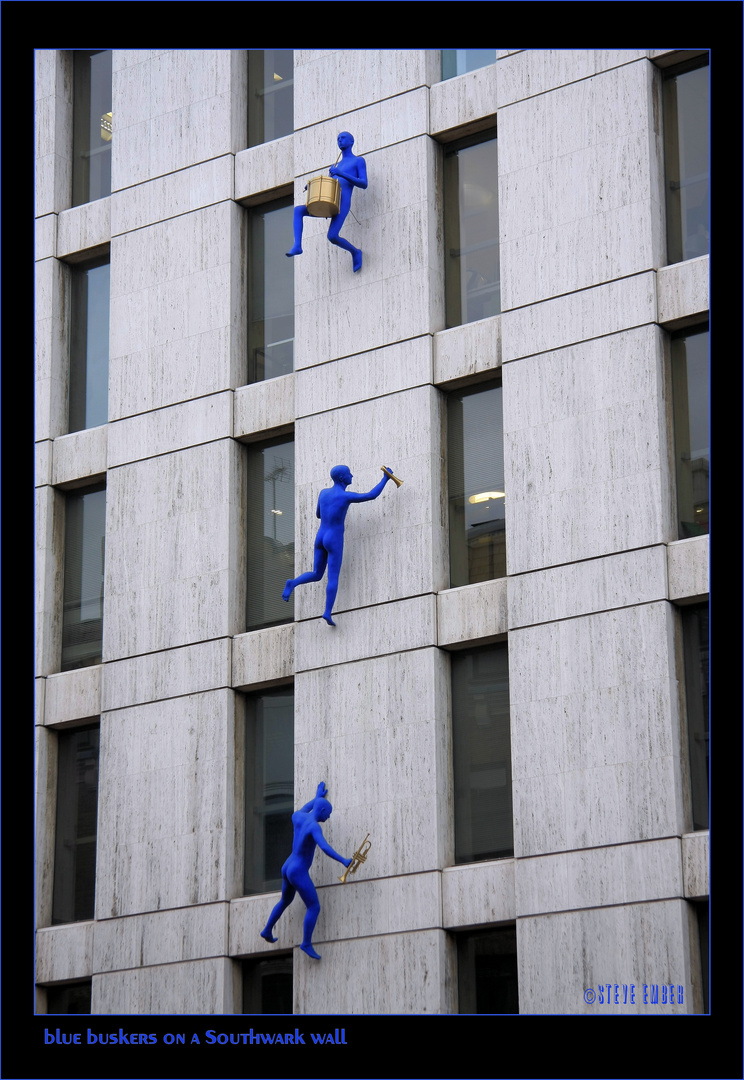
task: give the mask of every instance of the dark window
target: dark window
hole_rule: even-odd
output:
[[[459,75],[493,64],[496,59],[496,49],[446,49],[441,51],[441,59],[442,63],[441,78],[444,81]]]
[[[701,965],[703,1011],[706,1015],[709,1011],[709,901],[694,902],[696,918]]]
[[[110,51],[74,51],[73,56],[73,180],[72,205],[76,206],[111,195],[112,92],[112,55]]]
[[[53,925],[94,919],[98,788],[99,730],[98,725],[58,732],[58,754],[53,907]]]
[[[709,720],[709,612],[707,603],[682,608],[684,651],[685,687],[693,827],[696,831],[709,828]]]
[[[70,370],[68,431],[72,432],[105,424],[108,418],[109,316],[110,294],[110,260],[106,257],[84,266],[73,267],[71,273]]]
[[[292,852],[293,832],[291,818],[294,807],[294,692],[291,686],[247,697],[245,752],[245,838],[244,889],[247,894],[281,889],[281,867]]]
[[[457,934],[457,953],[459,1013],[519,1013],[516,928],[510,926],[497,929]]]
[[[453,391],[448,394],[447,429],[450,578],[451,588],[506,576],[504,463],[503,447],[502,388],[500,382],[487,382],[465,390]]]
[[[446,326],[451,327],[482,319],[500,313],[499,225],[497,139],[492,131],[446,145],[444,152],[444,226]]]
[[[508,662],[507,645],[500,644],[465,652],[452,652],[451,657],[453,758],[455,813],[455,860],[456,864],[513,856],[513,834]]]
[[[265,960],[243,961],[243,1013],[262,1014],[293,1014],[293,966],[292,953],[272,957]]]
[[[293,62],[294,54],[292,50],[249,50],[248,55],[248,146],[252,147],[291,134],[294,130],[293,78]]]
[[[709,529],[709,335],[707,326],[674,334],[671,341],[672,386],[679,537],[684,538],[707,534]]]
[[[707,254],[709,250],[709,66],[707,56],[674,70],[664,77],[663,98],[668,262],[673,263]]]
[[[291,245],[293,208],[291,197],[259,206],[249,211],[248,252],[249,278],[248,383],[256,382],[291,373],[293,369],[294,329],[294,275],[293,260],[287,259],[285,251]]]
[[[247,555],[247,629],[252,630],[294,620],[294,601],[282,601],[282,592],[287,580],[294,577],[294,441],[285,437],[267,443],[250,445],[248,449]]]
[[[104,485],[67,493],[65,499],[65,528],[64,589],[61,669],[65,671],[100,663],[102,658],[102,644],[106,494]]]
[[[63,984],[47,987],[47,1014],[73,1014],[77,1013],[90,1014],[91,1010],[92,980],[87,980],[72,984]]]

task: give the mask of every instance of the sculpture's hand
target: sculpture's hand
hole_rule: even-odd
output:
[[[347,868],[350,866],[353,860],[351,858],[349,859],[343,859],[342,862],[345,866]]]
[[[316,798],[327,798],[327,788],[325,782],[321,782],[318,786],[316,794]]]

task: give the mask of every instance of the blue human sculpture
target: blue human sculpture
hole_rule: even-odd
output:
[[[314,959],[321,959],[312,945],[312,936],[320,911],[320,905],[316,889],[309,875],[309,871],[318,845],[328,855],[348,867],[352,861],[338,854],[325,840],[320,823],[328,820],[333,808],[326,797],[327,791],[325,783],[320,782],[315,797],[292,815],[294,835],[292,853],[282,867],[282,889],[281,898],[273,909],[266,925],[259,935],[272,944],[277,941],[272,932],[275,924],[298,892],[307,909],[304,921],[301,950]]]
[[[349,213],[353,191],[356,186],[366,190],[368,184],[365,158],[353,154],[351,148],[354,143],[354,138],[350,133],[343,131],[338,136],[337,143],[341,152],[341,161],[330,167],[329,174],[340,181],[341,199],[339,213],[331,218],[327,238],[333,244],[343,248],[351,253],[353,262],[353,272],[359,271],[362,266],[362,251],[338,234]],[[294,244],[287,256],[292,257],[302,253],[302,240],[304,220],[309,214],[307,206],[295,206],[293,219],[294,231]]]
[[[331,626],[335,626],[331,616],[337,593],[343,553],[345,519],[350,505],[356,502],[370,501],[377,498],[392,475],[392,471],[386,466],[387,472],[377,486],[365,493],[346,491],[353,478],[348,466],[338,465],[330,471],[333,487],[323,489],[319,495],[316,513],[321,522],[316,536],[314,548],[314,569],[286,582],[281,598],[288,602],[293,591],[298,585],[321,580],[328,565],[328,576],[325,611],[322,617]]]

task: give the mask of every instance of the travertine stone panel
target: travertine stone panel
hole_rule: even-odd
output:
[[[39,487],[52,484],[52,472],[53,440],[48,439],[35,443],[34,452],[34,481],[35,487]]]
[[[101,425],[94,428],[90,428],[57,437],[53,445],[53,481],[55,485],[62,485],[87,478],[99,477],[107,471],[107,451],[109,432],[109,425]]]
[[[46,680],[44,723],[48,725],[55,725],[74,720],[98,717],[101,711],[101,687],[103,666],[99,664],[66,672],[50,674]]]
[[[518,919],[517,925],[520,1014],[539,1013],[645,1015],[682,1014],[699,1011],[699,961],[691,952],[691,926],[686,901],[673,899],[663,902],[636,904]],[[584,991],[591,988],[598,995],[592,1004],[585,1002]],[[658,1004],[650,1004],[653,986],[658,987]],[[675,987],[674,1004],[668,1003],[669,983]],[[619,984],[620,1003],[614,1003],[614,984]],[[604,1002],[600,1003],[598,993],[600,984],[604,984]],[[607,1002],[607,983],[612,984],[612,1002]],[[678,1004],[677,986],[683,987],[683,1002]],[[623,1004],[623,985],[628,985],[628,1002]],[[662,987],[667,986],[667,1004],[662,1004]],[[630,1002],[630,986],[635,986],[635,1003]],[[647,988],[648,1003],[644,1003],[644,984]]]
[[[235,636],[232,640],[232,687],[241,689],[254,688],[277,681],[291,678],[294,672],[294,624],[286,624]]]
[[[451,1013],[455,1010],[454,991],[456,981],[454,947],[443,930],[429,930],[328,943],[323,946],[322,965],[314,962],[304,963],[305,957],[300,955],[294,966],[295,1011],[303,1012],[309,1005],[316,1014],[396,1014]]]
[[[111,220],[111,231],[114,236],[188,213],[233,198],[233,155],[225,155],[115,193],[112,197]]]
[[[399,489],[390,481],[376,500],[351,506],[346,520],[343,564],[335,611],[344,611],[437,590],[445,586],[446,544],[442,480],[443,462],[441,450],[442,397],[432,386],[426,386],[298,420],[296,427],[296,575],[312,569],[314,544],[318,523],[316,512],[320,490],[331,486],[330,471],[337,464],[348,464],[354,477],[350,490],[366,492],[374,488],[382,477],[381,466],[386,463],[404,483]],[[297,620],[314,618],[325,610],[325,581],[303,585],[294,593]]]
[[[519,917],[555,911],[633,903],[682,896],[682,863],[679,838],[674,837],[652,842],[631,844],[562,853],[533,859],[518,859],[516,865],[516,910]]]
[[[67,431],[68,355],[68,337],[69,331],[68,302],[69,270],[57,259],[43,259],[36,264],[35,273],[35,439],[53,438]]]
[[[506,633],[508,624],[507,609],[507,579],[494,580],[440,592],[437,596],[438,645],[442,647],[482,639],[489,639]]]
[[[233,154],[245,146],[247,65],[245,51],[215,50],[175,50],[150,54],[145,52],[123,64],[116,49],[113,70],[113,111],[116,123],[116,137],[112,145],[112,190],[116,191],[226,154]]]
[[[516,857],[577,848],[629,842],[679,834],[685,821],[677,692],[674,657],[674,612],[670,604],[662,602],[581,617],[509,633],[509,655],[515,846]]]
[[[106,664],[103,670],[102,687],[102,710],[107,711],[147,702],[183,696],[213,689],[230,686],[231,654],[231,638],[226,638],[144,655]]]
[[[618,67],[544,93],[537,109],[533,98],[522,100],[499,111],[499,210],[501,242],[502,311],[653,268],[663,263],[663,210],[658,137],[648,138],[653,126],[654,68],[646,59]],[[497,73],[512,62],[506,60],[496,65]],[[577,53],[566,53],[570,63],[576,63]],[[524,53],[514,63],[524,65]]]
[[[286,949],[300,944],[303,939],[303,923],[306,909],[299,897],[284,913],[272,932],[279,942],[274,946],[260,937],[260,932],[265,926],[273,908],[282,894],[278,891],[253,896],[241,897],[231,901],[229,915],[229,955],[234,957],[265,954],[269,956],[279,949]],[[319,894],[322,908],[331,889],[322,889]]]
[[[65,210],[58,215],[57,258],[63,258],[80,253],[109,244],[111,237],[111,196]]]
[[[709,537],[705,535],[686,539],[670,543],[667,548],[669,587],[669,599],[674,600],[694,600],[704,598],[709,592]]]
[[[34,228],[35,258],[37,260],[54,257],[56,253],[57,221],[59,217],[55,214],[48,214],[36,219]]]
[[[490,65],[432,85],[430,92],[430,134],[435,136],[453,129],[468,126],[470,131],[477,121],[483,121],[491,125],[495,124],[497,107],[497,64]]]
[[[35,529],[35,625],[36,659],[35,675],[44,676],[58,670],[60,665],[63,588],[63,562],[60,554],[64,548],[64,496],[50,487],[36,488]]]
[[[295,110],[295,131],[347,112],[365,107],[425,86],[431,78],[432,64],[426,50],[401,50],[394,52],[372,49],[325,52],[319,50],[295,54],[294,92]],[[338,131],[345,129],[342,123]],[[350,129],[355,136],[357,131]]]
[[[655,275],[649,272],[546,301],[505,313],[501,318],[503,326],[502,356],[505,362],[620,331],[656,321]]]
[[[109,470],[107,484],[107,509],[104,658],[108,661],[238,633],[244,626],[245,561],[243,524],[245,489],[242,448],[231,439],[226,439]]]
[[[295,370],[433,332],[444,323],[441,248],[437,214],[431,212],[439,197],[436,184],[437,149],[425,135],[370,153],[355,131],[356,149],[366,158],[369,188],[355,193],[343,235],[363,252],[363,269],[353,274],[351,254],[327,242],[327,224],[322,220],[305,219],[302,256],[295,258]],[[328,130],[330,160],[311,165],[296,183],[295,202],[301,201],[302,189],[310,177],[334,161],[335,134]]]
[[[675,535],[666,440],[665,394],[662,331],[650,325],[504,365],[504,458],[509,507],[506,523],[509,574],[666,542]]]
[[[512,55],[502,57],[500,50],[496,67],[498,82],[498,99],[500,107],[539,95],[571,83],[589,79],[602,72],[632,63],[646,56],[648,51],[643,49],[583,50],[529,50],[512,51]],[[561,136],[569,133],[562,129]]]
[[[295,374],[291,373],[283,376],[240,387],[234,392],[234,438],[257,439],[263,436],[267,432],[281,428],[288,428],[293,424],[295,416]]]
[[[313,944],[319,949],[324,943],[376,935],[416,931],[441,926],[440,873],[419,874],[364,880],[362,874],[371,874],[372,847],[366,863],[353,876],[349,876],[343,888],[337,888],[337,878],[345,872],[343,866],[322,856],[334,870],[333,882],[319,888],[321,911],[313,937]],[[271,948],[259,936],[280,893],[234,900],[230,906],[230,956],[270,952]],[[293,904],[281,918],[273,932],[280,942],[274,949],[298,945],[302,939],[302,921],[304,910],[301,902]],[[318,878],[319,856],[313,866],[313,879]],[[354,850],[362,840],[360,836],[354,845]],[[300,911],[300,918],[296,917],[296,909]]]
[[[203,1015],[232,1014],[235,1008],[233,963],[227,958],[214,958],[181,963],[94,975],[92,987],[92,1013],[146,1016],[150,1014],[171,1014],[175,1017],[187,1014]],[[130,1026],[132,1030],[146,1031],[146,1021],[138,1020]],[[96,1031],[94,1017],[91,1017],[91,1031]]]
[[[294,159],[294,134],[243,150],[235,155],[234,163],[234,199],[245,201],[248,206],[254,197],[260,196],[292,184],[295,176]]]
[[[94,946],[94,970],[99,973],[227,955],[229,904],[219,903],[116,919],[107,919],[97,925]]]
[[[325,831],[330,844],[349,858],[368,832],[373,845],[363,877],[408,874],[437,868],[451,861],[453,848],[451,813],[451,752],[447,709],[449,668],[446,656],[437,649],[426,648],[300,673],[295,679],[295,788],[299,802],[312,797],[320,779],[325,780],[335,812]],[[342,871],[334,861],[324,858],[316,867],[316,884],[332,884]]]
[[[663,324],[678,324],[679,320],[686,320],[706,313],[709,308],[709,256],[705,255],[685,262],[659,268],[657,272],[657,291],[658,321]]]
[[[240,385],[245,380],[244,211],[233,203],[225,202],[119,236],[112,240],[109,399],[110,421]]]
[[[445,868],[442,874],[442,893],[443,925],[448,928],[461,928],[488,923],[496,923],[514,920],[516,916],[515,893],[515,859],[502,859],[497,861]]]
[[[659,600],[667,598],[667,549],[663,544],[653,547],[521,575],[507,579],[509,625],[510,629]]]
[[[490,372],[497,376],[501,365],[501,315],[492,317],[438,332],[434,337],[434,383],[441,384]]]
[[[684,881],[684,896],[691,899],[707,897],[709,893],[709,834],[707,830],[682,836],[682,869]]]
[[[412,340],[348,357],[326,364],[300,370],[295,377],[296,395],[295,413],[298,417],[324,412],[359,402],[378,398],[432,382],[432,335],[423,335]]]
[[[71,157],[72,141],[72,65],[69,53],[53,50],[36,50],[34,54],[35,68],[35,126],[36,142],[35,203],[37,216],[60,211],[70,204],[72,167]]]
[[[48,927],[38,930],[36,934],[36,983],[53,983],[92,976],[94,968],[93,956],[95,923],[90,921],[54,927]]]
[[[232,434],[233,418],[232,412],[233,398],[232,390],[219,394],[214,394],[118,421],[109,426],[108,466],[112,468],[127,463],[153,457],[220,439],[230,438]]]
[[[331,628],[320,618],[306,620],[295,625],[295,667],[298,672],[314,668],[346,663],[370,656],[377,657],[412,649],[424,648],[436,643],[436,598],[432,594],[392,603],[342,612],[335,628]]]
[[[96,918],[100,919],[224,900],[239,892],[238,881],[242,867],[242,826],[242,808],[235,805],[233,774],[235,766],[235,703],[232,691],[220,690],[110,712],[102,716],[96,881]]]

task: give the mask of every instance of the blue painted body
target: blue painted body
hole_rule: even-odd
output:
[[[350,210],[353,191],[355,187],[366,189],[368,185],[365,158],[354,155],[351,149],[354,143],[354,137],[348,132],[340,132],[337,140],[342,160],[330,167],[329,174],[339,180],[341,191],[340,212],[331,218],[327,238],[331,243],[348,251],[352,256],[354,273],[362,268],[362,251],[340,236],[340,231]],[[297,206],[294,210],[294,244],[286,256],[291,257],[302,254],[302,239],[304,220],[309,214],[306,206]]]
[[[259,933],[265,940],[272,943],[277,941],[272,932],[275,924],[298,892],[307,909],[304,921],[302,950],[313,959],[321,959],[312,946],[312,936],[320,910],[318,895],[309,873],[317,845],[330,857],[348,867],[352,861],[338,854],[325,840],[320,823],[328,820],[333,808],[326,797],[327,791],[325,783],[321,782],[313,799],[292,815],[294,835],[292,853],[282,867],[282,891],[280,900],[273,909],[265,928]]]
[[[331,616],[338,589],[339,576],[343,555],[345,521],[349,506],[353,503],[376,499],[390,478],[387,474],[373,489],[365,493],[346,491],[353,478],[348,466],[341,465],[333,467],[330,474],[334,486],[320,492],[316,513],[321,522],[315,541],[313,570],[287,581],[282,596],[283,600],[288,601],[293,591],[298,585],[321,580],[328,566],[328,577],[325,612],[322,616],[329,625],[335,626]]]

